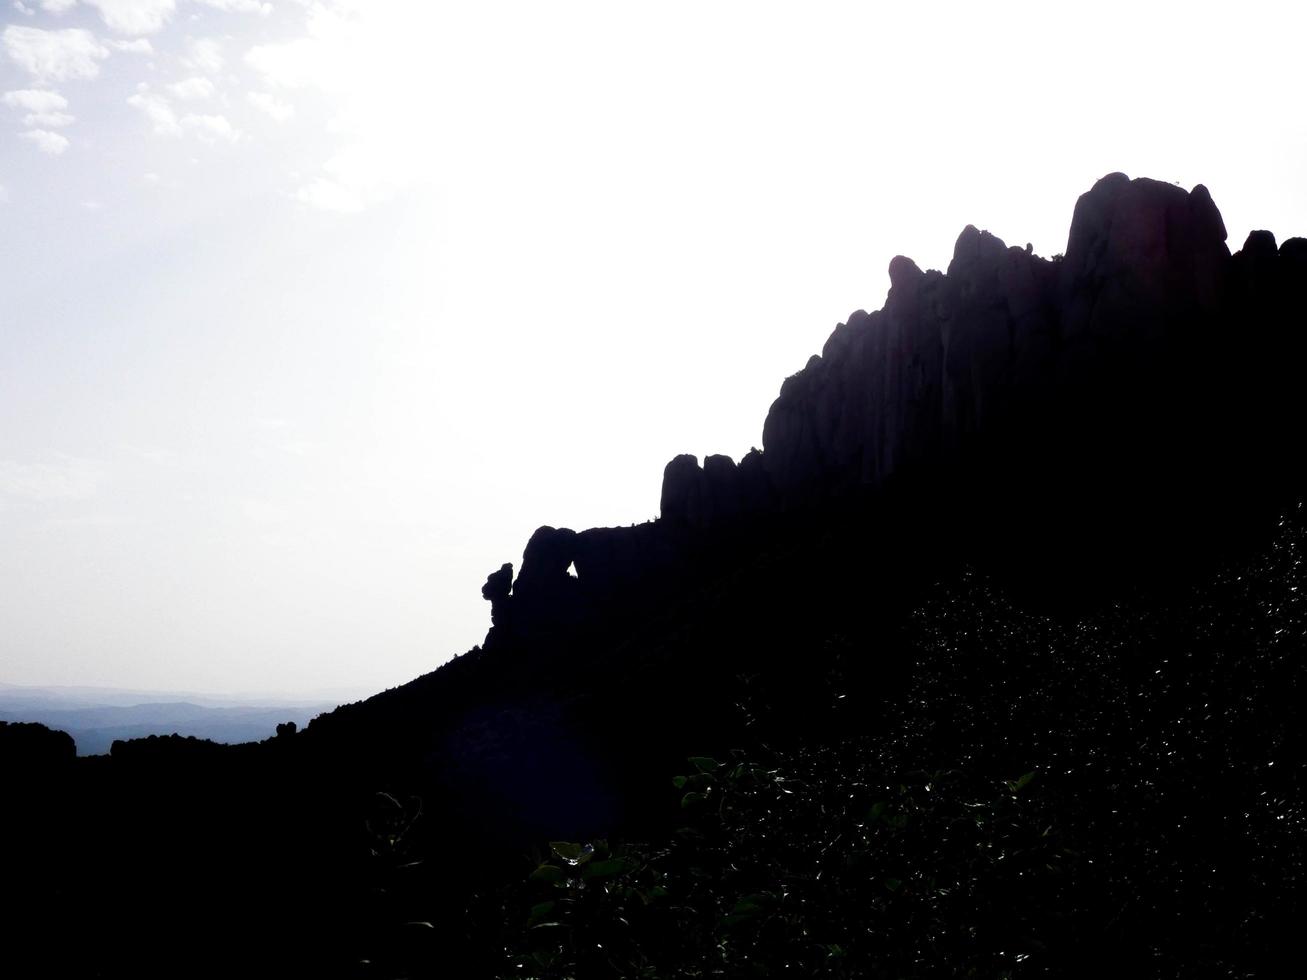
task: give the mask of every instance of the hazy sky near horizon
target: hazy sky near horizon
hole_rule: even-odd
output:
[[[1307,127],[1298,68],[1307,19],[1301,4],[1111,4],[426,3],[371,0],[21,0],[0,15],[0,682],[308,694],[324,689],[373,690],[407,681],[482,640],[490,612],[478,593],[487,573],[519,556],[534,527],[627,524],[655,516],[663,465],[676,453],[748,452],[779,386],[853,309],[881,306],[893,254],[942,269],[967,222],[1046,255],[1062,251],[1075,197],[1111,170],[1210,188],[1237,248],[1253,227],[1307,236]]]

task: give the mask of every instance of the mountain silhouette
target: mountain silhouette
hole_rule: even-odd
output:
[[[581,530],[541,526],[526,543],[520,570],[503,563],[483,584],[492,624],[483,644],[408,684],[320,716],[258,744],[227,746],[181,737],[116,741],[109,756],[75,760],[57,735],[1,737],[11,800],[3,829],[13,894],[25,898],[15,946],[45,973],[319,975],[352,971],[381,933],[371,889],[424,898],[448,968],[462,960],[470,898],[519,877],[524,855],[548,842],[664,835],[683,818],[665,786],[688,756],[894,737],[920,679],[921,611],[940,586],[986,576],[1031,615],[1070,625],[1105,608],[1190,609],[1194,587],[1273,550],[1307,483],[1300,443],[1305,410],[1298,378],[1307,336],[1307,240],[1257,231],[1232,255],[1221,216],[1207,190],[1109,174],[1075,203],[1065,255],[1045,259],[968,225],[945,272],[893,257],[884,308],[853,314],[779,391],[756,447],[740,458],[678,456],[665,466],[659,519],[638,526]],[[978,711],[985,670],[956,676],[958,711]],[[407,884],[384,883],[409,854],[423,857]],[[1096,938],[1039,939],[1080,956]],[[1154,648],[1180,643],[1180,631],[1157,628]],[[941,613],[959,638],[972,627]]]

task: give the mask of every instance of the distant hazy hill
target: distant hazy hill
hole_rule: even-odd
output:
[[[301,727],[318,714],[335,708],[343,699],[327,701],[279,700],[267,698],[224,698],[177,692],[152,692],[84,687],[37,688],[0,685],[0,720],[16,722],[37,722],[68,733],[75,739],[78,755],[107,754],[114,740],[172,734],[189,735],[222,743],[238,743],[262,740],[274,734],[277,725],[291,720]]]

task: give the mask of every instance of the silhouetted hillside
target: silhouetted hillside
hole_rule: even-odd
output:
[[[70,767],[76,750],[73,741],[65,732],[51,730],[42,724],[0,721],[0,772],[62,770]]]
[[[94,699],[124,700],[113,691],[72,693],[49,689],[0,687],[0,720],[36,722],[68,733],[75,739],[78,755],[108,754],[114,741],[175,733],[230,744],[263,740],[275,732],[277,726],[291,720],[302,727],[315,715],[334,707],[334,703],[294,704],[243,703],[209,698],[208,704],[182,700],[170,701],[157,699],[145,701],[127,698],[127,703],[108,703]]]
[[[1235,255],[1208,192],[1111,174],[1076,204],[1065,257],[1046,260],[967,227],[946,273],[894,258],[885,308],[851,316],[799,373],[786,380],[763,426],[763,446],[740,459],[678,457],[666,466],[659,520],[630,528],[538,529],[518,571],[505,564],[484,583],[493,624],[484,644],[427,675],[257,744],[226,747],[184,738],[117,742],[110,756],[15,775],[14,888],[30,898],[19,933],[47,973],[202,973],[581,976],[693,975],[773,973],[789,948],[802,975],[896,975],[1053,976],[1108,969],[1103,950],[1119,950],[1130,975],[1259,975],[1290,936],[1279,929],[1300,911],[1301,846],[1267,821],[1303,812],[1297,750],[1303,731],[1289,692],[1300,690],[1299,553],[1303,403],[1296,381],[1307,325],[1307,241],[1255,232]],[[671,914],[610,914],[651,882],[623,863],[591,877],[592,907],[521,891],[549,842],[605,840],[611,857],[663,876]],[[775,769],[813,789],[773,798],[754,787],[682,841],[687,809],[666,787],[676,773],[726,780],[735,767],[685,774],[686,756],[724,760],[742,748],[740,779]],[[587,928],[607,936],[620,918],[633,930],[604,944],[628,958],[596,960]],[[978,836],[955,829],[974,805],[1001,822]],[[834,862],[826,884],[796,884],[803,862]],[[721,915],[767,924],[767,932],[722,933]],[[1285,768],[1242,779],[1240,767],[1256,756]],[[782,912],[767,904],[789,889],[809,904]],[[827,953],[798,948],[816,922]],[[1276,805],[1244,825],[1267,792]],[[989,844],[1021,858],[999,867]],[[81,942],[58,942],[71,920]],[[896,823],[910,812],[927,833]]]

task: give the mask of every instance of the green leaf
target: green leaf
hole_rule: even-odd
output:
[[[896,892],[902,887],[902,880],[895,878],[887,878],[882,881],[886,888],[892,892]]]
[[[708,773],[715,771],[718,767],[718,762],[710,757],[698,756],[688,758],[689,763],[701,772]]]
[[[532,906],[529,913],[527,923],[528,926],[533,926],[537,924],[552,913],[555,908],[557,903],[553,901],[545,901]]]
[[[1007,786],[1010,791],[1015,794],[1019,792],[1027,786],[1037,775],[1037,771],[1032,770],[1013,781],[1008,781]]]
[[[686,776],[682,775],[678,775],[673,777],[672,781],[675,788],[679,790],[684,788],[688,780]]]
[[[583,868],[582,877],[586,879],[604,878],[622,874],[634,868],[634,864],[626,859],[618,857],[606,860],[592,861]]]
[[[704,794],[696,792],[688,792],[681,798],[681,804],[682,808],[688,808],[705,800]]]
[[[762,910],[760,906],[746,900],[737,902],[730,912],[720,920],[723,927],[730,928],[749,921],[755,919]]]
[[[561,868],[547,863],[542,863],[533,871],[529,877],[530,880],[553,884],[561,882],[566,878]]]
[[[585,864],[592,858],[594,851],[593,845],[587,844],[583,845],[576,843],[559,841],[550,843],[551,852],[567,865],[574,866]]]

